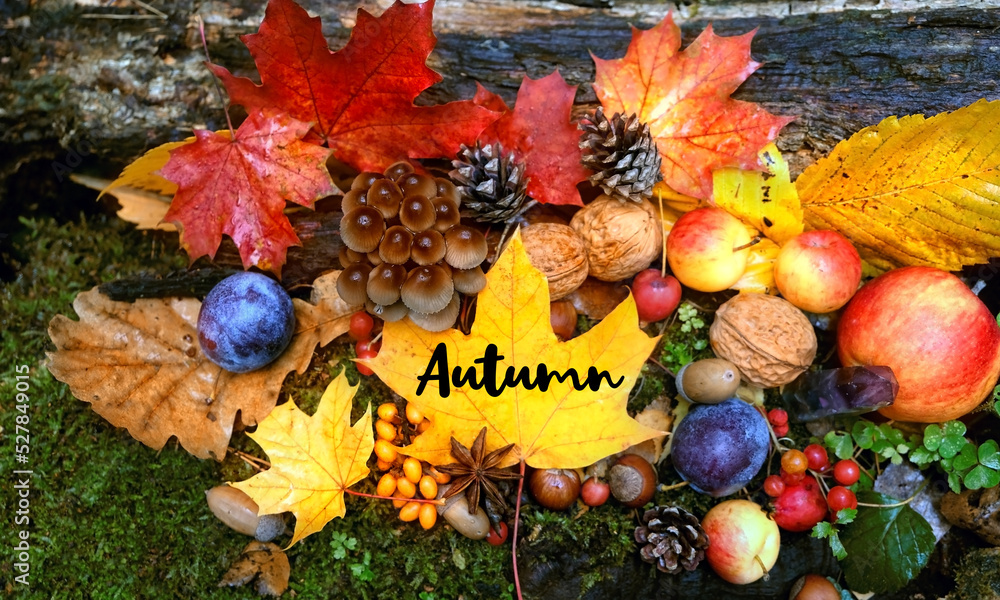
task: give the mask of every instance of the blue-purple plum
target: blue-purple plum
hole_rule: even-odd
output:
[[[697,491],[716,497],[729,495],[744,487],[760,470],[769,454],[770,438],[765,418],[752,406],[738,399],[730,399],[715,405],[695,404],[674,431],[671,444],[671,455],[675,470]]]
[[[208,359],[222,368],[235,373],[244,373],[261,368],[278,358],[288,345],[295,330],[295,318],[293,304],[288,294],[276,281],[262,274],[246,272],[233,275],[222,280],[207,294],[200,311],[198,321],[198,336],[201,349]]]

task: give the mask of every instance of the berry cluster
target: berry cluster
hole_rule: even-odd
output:
[[[340,224],[340,233],[345,246],[340,255],[343,272],[337,282],[338,293],[348,304],[361,306],[386,321],[396,321],[408,315],[415,324],[429,331],[441,331],[452,326],[459,313],[459,294],[476,295],[487,283],[481,265],[488,253],[487,241],[481,232],[460,223],[458,190],[449,180],[415,173],[410,163],[400,162],[389,167],[383,174],[366,172],[357,176],[342,202],[343,217]]]
[[[784,452],[781,458],[780,475],[770,475],[764,480],[763,488],[766,494],[774,498],[775,520],[782,528],[792,531],[806,531],[830,514],[830,519],[835,520],[837,512],[844,508],[857,508],[857,499],[853,491],[848,488],[860,479],[860,467],[852,459],[842,460],[831,466],[826,449],[818,444],[810,444],[803,450],[791,449]],[[832,476],[837,484],[824,493],[818,478]]]

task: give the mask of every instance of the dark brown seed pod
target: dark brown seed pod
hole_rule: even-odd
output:
[[[718,404],[734,396],[742,380],[738,370],[734,364],[726,360],[718,358],[709,358],[688,363],[679,370],[676,377],[676,384],[679,393],[686,401],[705,404]]]
[[[400,208],[399,215],[401,223],[413,232],[418,232],[426,230],[433,226],[436,218],[436,212],[432,202],[423,196],[409,196],[403,200]]]
[[[341,203],[341,211],[346,214],[359,207],[365,205],[365,190],[354,190],[352,189],[343,196]]]
[[[485,288],[487,281],[481,266],[477,266],[471,269],[455,269],[452,273],[455,289],[462,294],[471,295],[476,295]]]
[[[337,281],[337,290],[342,300],[351,306],[357,306],[364,305],[368,297],[367,290],[368,276],[372,267],[365,262],[359,262],[347,266],[341,273]]]
[[[359,253],[352,250],[345,245],[339,250],[338,255],[342,268],[346,268],[349,265],[367,260],[365,254]]]
[[[380,318],[385,322],[395,322],[401,320],[409,314],[409,309],[405,306],[401,300],[389,305],[380,305],[375,303],[369,299],[366,304],[366,308],[369,313]]]
[[[389,305],[398,301],[400,297],[400,288],[406,279],[407,274],[405,268],[401,265],[385,263],[373,268],[369,275],[366,289],[368,298],[377,304]]]
[[[577,312],[572,302],[565,300],[558,300],[550,304],[550,322],[554,333],[561,339],[565,341],[572,337],[577,325]],[[457,286],[457,276],[456,278],[456,288]]]
[[[366,190],[371,187],[373,182],[384,177],[381,173],[371,172],[362,172],[355,177],[351,185],[351,190]]]
[[[400,225],[396,225],[387,229],[379,246],[379,255],[384,262],[401,265],[407,262],[410,258],[410,249],[414,239],[414,235],[407,229]]]
[[[411,173],[401,178],[398,182],[398,184],[403,193],[404,197],[417,195],[432,198],[437,195],[437,183],[431,176],[415,173]]]
[[[458,206],[461,204],[461,195],[456,185],[448,179],[440,177],[436,177],[435,180],[437,186],[437,190],[434,196],[441,197],[451,200]]]
[[[483,234],[474,228],[462,225],[455,225],[444,234],[447,247],[445,259],[448,264],[458,269],[470,269],[479,265],[485,260],[488,250],[487,242]]]
[[[340,234],[345,244],[351,249],[361,253],[373,252],[377,249],[385,230],[385,223],[382,214],[376,209],[366,206],[361,206],[344,215],[340,223]]]
[[[409,316],[412,322],[423,329],[430,332],[439,332],[451,328],[454,324],[459,314],[460,308],[460,298],[458,293],[456,292],[446,307],[442,310],[432,314],[427,314],[410,311]]]
[[[628,507],[634,508],[642,506],[652,499],[657,487],[657,475],[651,464],[642,457],[632,454],[625,454],[619,458],[609,472],[609,484],[612,495],[620,502]]]
[[[446,250],[445,240],[442,234],[432,229],[413,234],[412,238],[411,253],[413,261],[420,265],[431,265],[439,262],[444,258]]]
[[[436,219],[433,228],[439,232],[444,233],[453,226],[459,224],[461,217],[458,204],[447,197],[439,196],[432,200],[435,209]]]
[[[537,502],[544,507],[553,510],[565,510],[574,504],[579,496],[581,485],[580,477],[574,469],[540,469],[533,472],[529,479],[529,487],[532,495]]]
[[[401,202],[403,198],[403,194],[397,184],[388,179],[380,179],[375,181],[365,194],[365,201],[366,205],[377,208],[387,220],[396,217],[399,212]]]
[[[419,266],[410,271],[401,290],[401,296],[403,301],[410,310],[427,314],[435,313],[444,309],[452,299],[454,288],[452,279],[440,266],[432,265],[428,266]]]
[[[414,169],[411,164],[405,161],[400,161],[389,166],[384,172],[385,177],[394,181],[396,181],[409,174],[414,172]]]

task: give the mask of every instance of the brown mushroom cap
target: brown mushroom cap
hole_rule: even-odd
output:
[[[401,223],[413,232],[418,232],[426,230],[430,228],[434,225],[436,217],[436,212],[433,203],[424,196],[409,196],[403,200],[399,212],[399,216]]]
[[[413,261],[420,265],[431,265],[439,262],[445,257],[446,247],[444,236],[437,231],[431,229],[417,233],[412,236],[411,254]]]
[[[450,301],[445,308],[440,311],[431,314],[419,313],[414,311],[410,311],[409,316],[410,320],[419,327],[430,332],[438,332],[443,331],[453,326],[460,312],[460,298],[458,293],[454,293]]]
[[[364,305],[368,298],[367,291],[368,276],[372,268],[366,263],[359,262],[349,265],[343,270],[338,278],[336,285],[338,293],[342,299],[349,305],[354,306]]]
[[[486,259],[488,249],[487,242],[484,235],[474,228],[462,225],[455,225],[444,234],[447,247],[445,259],[448,264],[458,269],[470,269],[479,265]]]
[[[377,249],[385,230],[385,223],[381,212],[371,207],[360,206],[345,214],[340,223],[340,234],[345,244],[351,249],[357,252],[364,253],[372,252]]]
[[[369,313],[380,318],[386,322],[393,322],[401,320],[408,315],[410,311],[401,300],[389,305],[382,305],[374,303],[369,299],[366,304],[366,308]]]
[[[388,179],[380,179],[375,181],[365,194],[366,204],[378,209],[386,220],[391,219],[399,213],[400,203],[404,196],[397,184]]]
[[[375,266],[383,264],[384,261],[379,254],[378,250],[376,250],[368,253],[367,252],[366,259],[371,265]]]
[[[371,172],[362,172],[355,177],[351,185],[351,190],[366,190],[371,187],[372,183],[378,179],[384,178],[381,173]]]
[[[345,245],[339,250],[338,255],[342,268],[345,268],[350,265],[356,263],[366,260],[366,255],[354,251],[350,249]]]
[[[452,278],[440,266],[431,265],[429,266],[419,266],[410,271],[401,289],[401,296],[403,301],[410,310],[430,314],[443,310],[451,300],[454,290]]]
[[[365,194],[364,190],[351,190],[345,193],[341,201],[341,211],[346,214],[356,208],[365,205]]]
[[[437,183],[431,176],[415,173],[411,173],[401,178],[398,182],[399,186],[403,193],[404,197],[416,195],[432,198],[437,195]]]
[[[434,229],[439,232],[444,233],[453,226],[459,224],[461,217],[459,207],[457,203],[445,196],[438,196],[431,201],[435,208],[436,218]]]
[[[434,196],[439,197],[443,197],[452,200],[459,207],[461,203],[461,195],[456,185],[446,178],[439,177],[435,179],[437,190]]]
[[[487,281],[481,266],[477,266],[470,269],[456,269],[452,271],[453,280],[456,291],[468,295],[473,295],[477,294],[485,288]]]
[[[409,163],[405,161],[400,161],[387,167],[384,172],[385,177],[397,181],[406,175],[414,172],[413,166]]]
[[[368,298],[377,304],[389,305],[398,301],[400,297],[400,288],[406,279],[407,274],[405,268],[400,265],[385,263],[373,268],[368,276],[367,291]]]
[[[387,229],[379,246],[379,255],[384,262],[395,264],[404,264],[409,260],[411,252],[410,249],[415,236],[407,229],[400,225],[395,225]]]

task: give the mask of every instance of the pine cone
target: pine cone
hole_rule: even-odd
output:
[[[634,113],[626,118],[616,112],[610,120],[604,115],[602,107],[598,107],[593,118],[585,117],[581,120],[580,127],[583,131],[579,146],[583,153],[582,165],[597,172],[589,178],[591,183],[602,188],[606,194],[623,202],[628,201],[640,202],[652,195],[652,188],[660,178],[660,156],[647,124],[642,124]]]
[[[483,147],[478,142],[474,148],[463,145],[457,160],[452,161],[454,169],[448,174],[457,184],[463,197],[463,216],[469,217],[481,222],[501,223],[510,221],[528,209],[534,202],[527,202],[526,187],[527,181],[524,177],[524,164],[516,162],[512,154],[504,152],[501,145],[497,143]]]
[[[641,519],[642,525],[636,528],[634,536],[637,542],[644,545],[639,552],[643,561],[657,565],[658,570],[672,574],[677,574],[684,570],[691,571],[695,569],[704,557],[709,541],[698,520],[694,515],[678,507],[657,506],[643,513]]]

